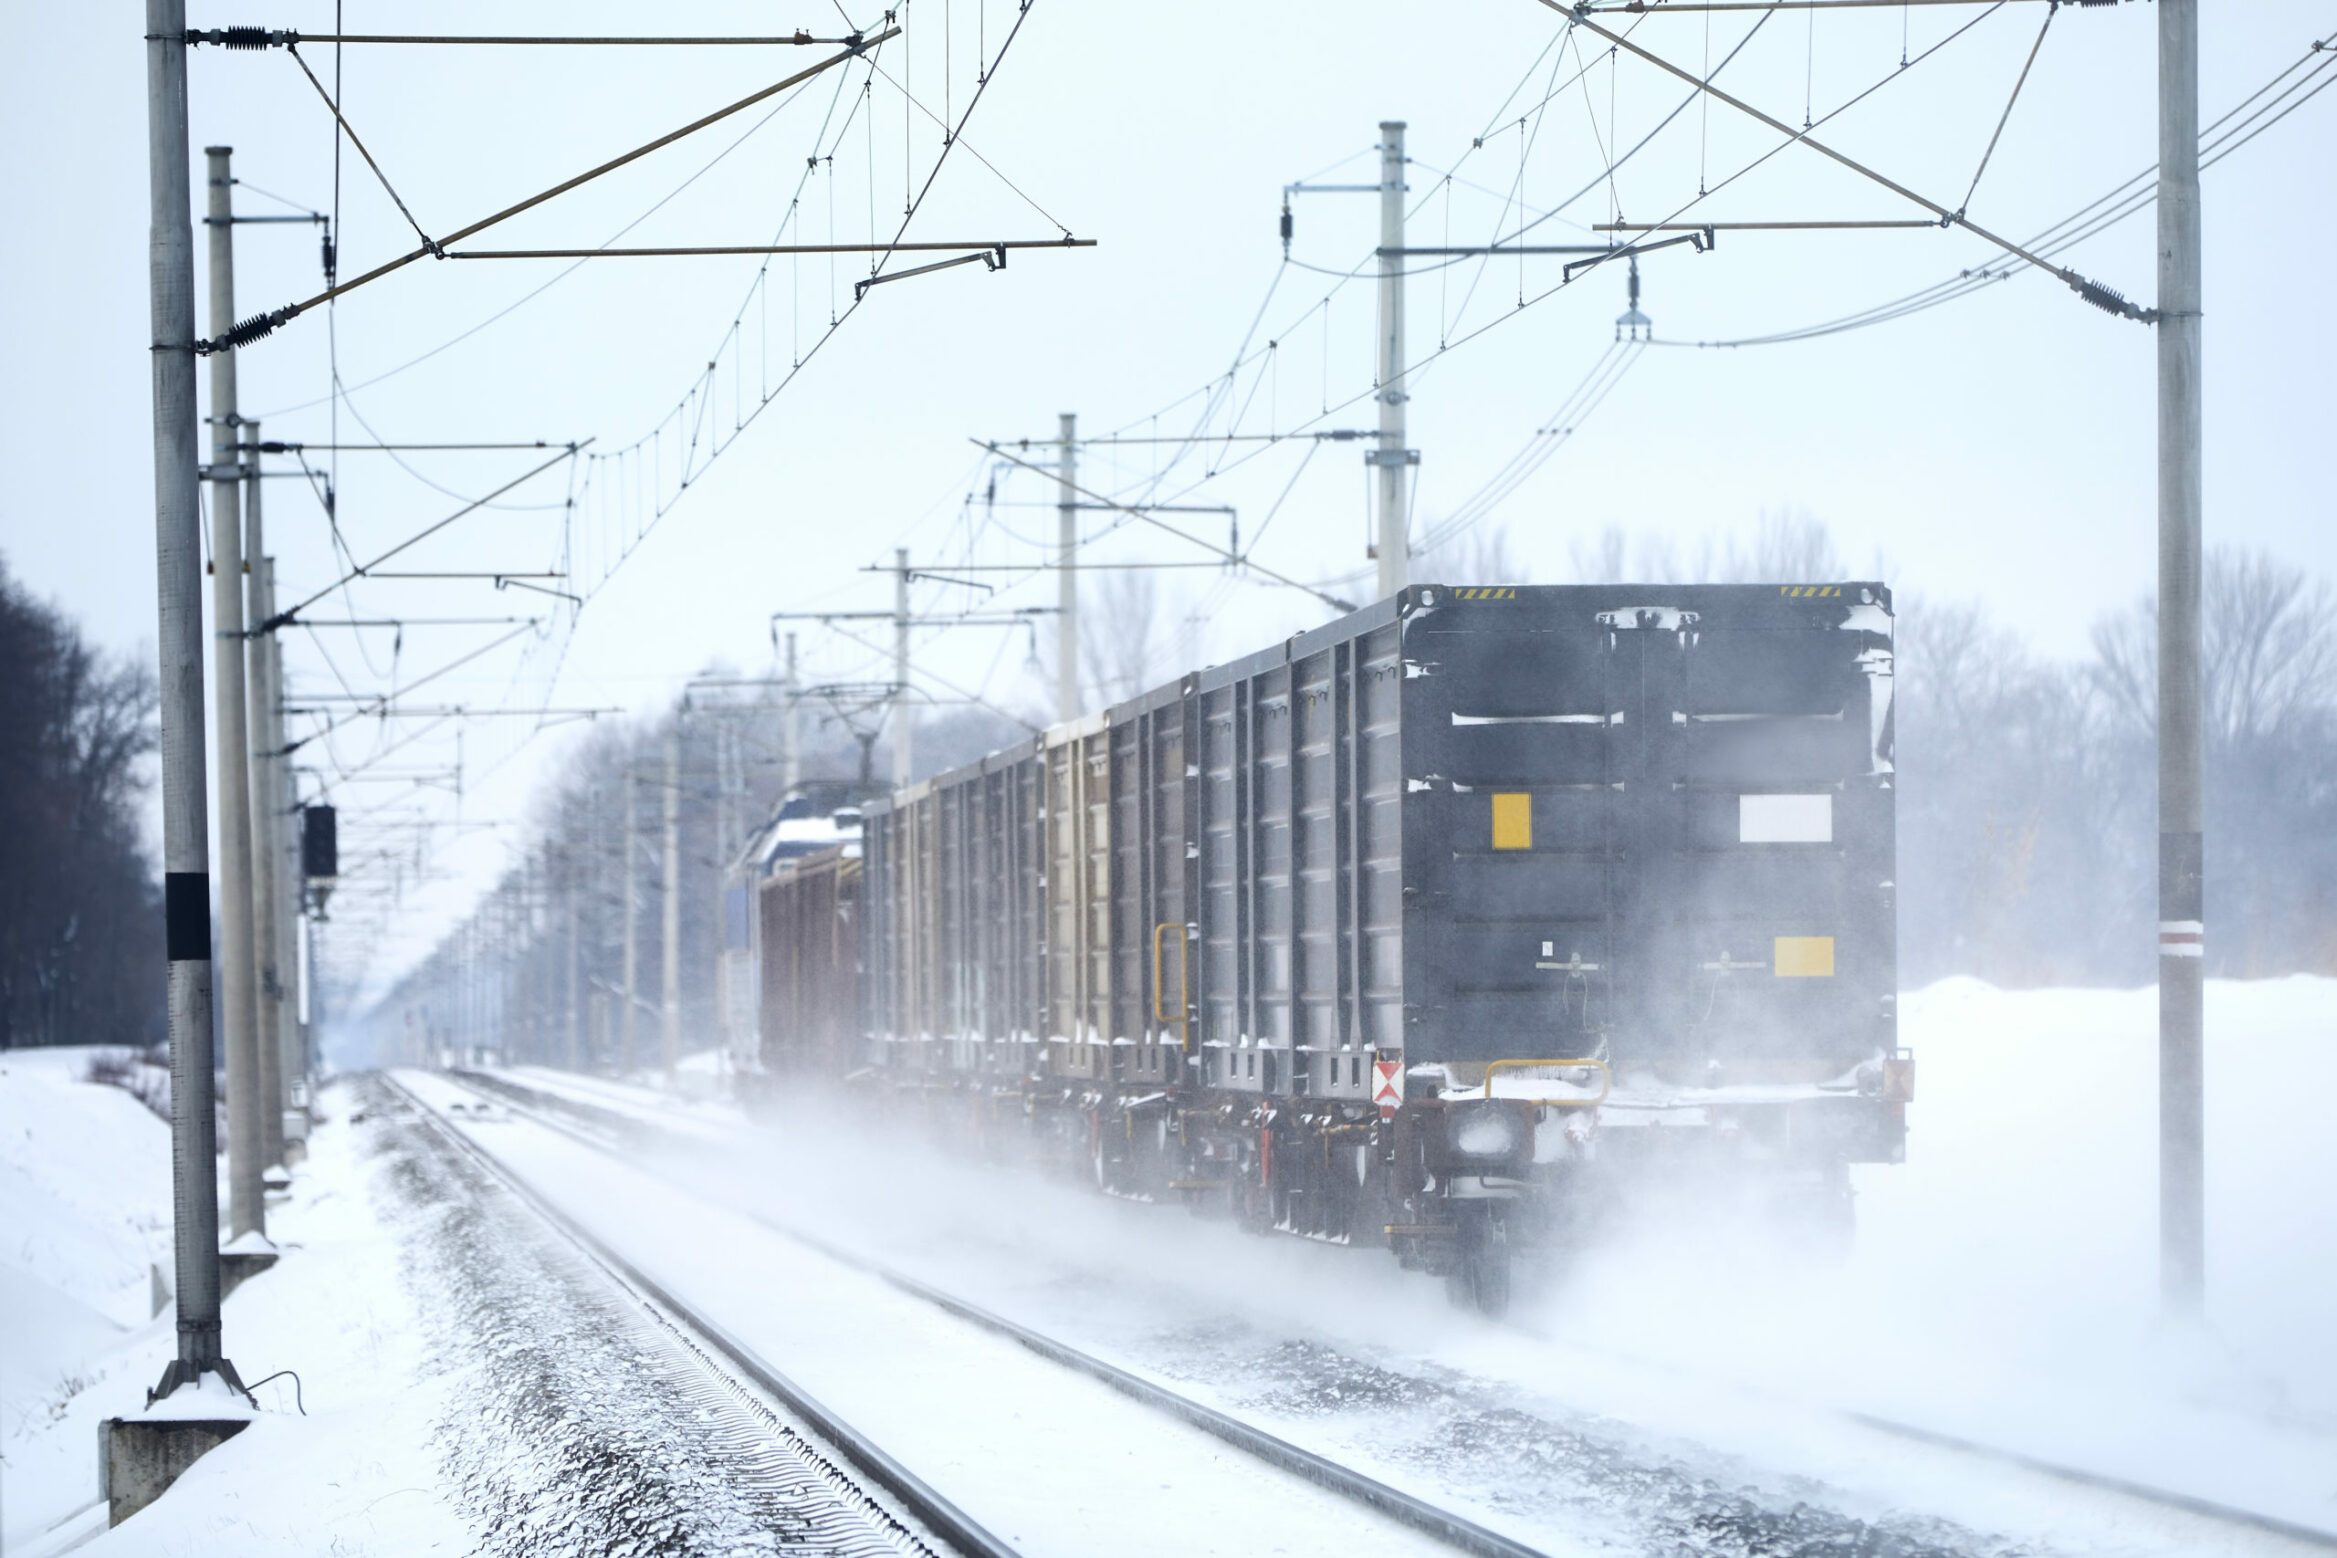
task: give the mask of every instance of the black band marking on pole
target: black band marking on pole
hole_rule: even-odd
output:
[[[209,880],[207,872],[168,872],[165,877],[166,955],[170,962],[209,961],[212,955],[209,907]]]

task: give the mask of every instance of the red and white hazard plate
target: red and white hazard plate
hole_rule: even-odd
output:
[[[1403,1064],[1399,1061],[1375,1060],[1373,1064],[1373,1101],[1379,1108],[1384,1117],[1392,1114],[1402,1101],[1401,1071]]]

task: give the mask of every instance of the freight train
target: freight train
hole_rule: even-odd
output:
[[[1217,1208],[1256,1228],[1388,1247],[1403,1264],[1443,1276],[1457,1301],[1496,1314],[1508,1304],[1513,1249],[1565,1250],[1634,1185],[1689,1166],[1775,1187],[1846,1218],[1849,1164],[1900,1159],[1914,1072],[1896,1037],[1892,597],[1882,584],[1418,586],[1242,660],[1205,670],[864,806],[862,837],[784,861],[757,888],[763,1069],[779,1083],[845,1079],[986,1152],[1040,1155],[1117,1194]]]

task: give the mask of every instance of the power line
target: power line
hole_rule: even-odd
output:
[[[2202,169],[2213,166],[2337,81],[2337,34],[2313,43],[2305,53],[2202,132]],[[1727,348],[1793,343],[1886,323],[1953,301],[2015,276],[2028,267],[2017,260],[1972,269],[1902,297],[1820,323],[1743,338],[1693,341],[1654,339],[1653,346]],[[2029,239],[2028,246],[2049,254],[2063,251],[2102,232],[2155,203],[2156,163]]]
[[[226,336],[198,344],[198,351],[214,351],[247,345],[269,334],[298,315],[392,273],[421,258],[442,253],[445,246],[484,231],[840,65],[860,56],[862,50],[900,35],[897,26],[649,142],[437,240],[423,236],[423,246],[312,297],[243,322]]]

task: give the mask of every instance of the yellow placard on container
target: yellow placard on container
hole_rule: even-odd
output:
[[[1491,796],[1491,843],[1494,850],[1527,850],[1532,848],[1532,825],[1531,796],[1527,793],[1496,793]]]
[[[1774,946],[1774,970],[1777,977],[1832,977],[1835,972],[1834,938],[1825,936],[1775,937]]]

